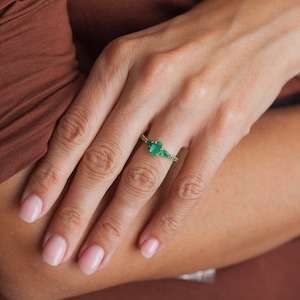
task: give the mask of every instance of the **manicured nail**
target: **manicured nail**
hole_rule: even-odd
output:
[[[81,271],[88,275],[92,274],[97,270],[103,259],[105,254],[104,249],[96,245],[92,245],[94,246],[89,246],[83,253],[79,259],[78,264]]]
[[[43,250],[42,256],[44,261],[48,264],[52,266],[56,266],[60,264],[62,261],[66,251],[67,245],[65,239],[60,236],[56,235],[50,237],[47,242]]]
[[[154,238],[149,238],[151,239],[146,240],[142,245],[140,249],[140,250],[142,254],[145,258],[150,259],[156,252],[159,246],[159,242],[158,240]]]
[[[21,206],[19,215],[21,219],[25,221],[25,222],[32,223],[37,220],[37,219],[40,215],[42,210],[42,201],[38,196],[34,195],[29,195],[31,196],[26,197]]]

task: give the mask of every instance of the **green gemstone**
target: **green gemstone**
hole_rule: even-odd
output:
[[[169,158],[170,156],[171,155],[167,152],[169,151],[163,150],[162,150],[160,154],[161,154],[161,156]]]
[[[160,154],[161,154],[162,148],[163,148],[163,144],[160,142],[155,142],[151,144],[150,147],[150,153],[152,156],[156,156]]]

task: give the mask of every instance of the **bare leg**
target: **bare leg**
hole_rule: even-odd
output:
[[[166,249],[150,260],[143,259],[136,247],[138,235],[168,189],[169,183],[166,181],[160,192],[148,204],[139,215],[132,227],[128,236],[111,262],[108,267],[92,276],[87,276],[81,273],[76,264],[76,257],[56,268],[46,265],[41,258],[41,240],[51,214],[34,224],[28,225],[18,219],[19,201],[23,186],[30,172],[30,168],[15,176],[0,186],[1,199],[0,204],[0,291],[9,299],[39,300],[44,299],[59,299],[81,294],[126,282],[174,276],[180,274],[208,268],[226,266],[246,259],[271,249],[299,235],[300,207],[299,203],[300,161],[300,125],[300,107],[271,110],[258,121],[251,132],[229,155],[209,186],[201,202],[188,218],[182,231]],[[174,164],[174,168],[168,178],[170,183],[180,165]]]

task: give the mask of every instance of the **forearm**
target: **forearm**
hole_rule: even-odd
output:
[[[41,259],[41,243],[44,232],[49,221],[50,214],[35,224],[25,225],[18,217],[20,195],[30,170],[22,172],[0,186],[0,234],[2,240],[0,246],[0,288],[3,294],[12,299],[59,299],[130,281],[143,280],[154,278],[168,277],[211,267],[221,267],[238,262],[268,250],[291,239],[299,234],[300,207],[299,203],[300,159],[300,140],[296,138],[300,133],[300,108],[294,107],[269,112],[259,120],[250,133],[229,155],[209,186],[202,200],[187,219],[182,230],[168,247],[150,260],[144,259],[137,248],[137,237],[159,204],[177,171],[173,169],[161,190],[144,208],[131,227],[127,237],[108,266],[92,276],[86,276],[78,269],[75,256],[57,268],[48,267]],[[173,164],[175,168],[180,168],[179,164]]]

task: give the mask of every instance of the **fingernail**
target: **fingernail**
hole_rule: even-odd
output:
[[[65,239],[60,236],[56,235],[50,237],[47,242],[43,250],[42,257],[44,261],[48,264],[52,266],[56,266],[60,264],[62,261],[66,251],[67,245]]]
[[[150,259],[156,252],[159,246],[159,242],[158,240],[154,238],[149,238],[151,239],[146,240],[142,245],[140,249],[140,250],[142,254],[145,258]]]
[[[94,246],[89,246],[83,253],[80,258],[78,262],[79,267],[81,271],[88,275],[90,275],[94,273],[98,268],[104,257],[105,252],[103,248],[96,245],[92,245]]]
[[[26,197],[21,206],[19,215],[21,219],[25,221],[26,222],[31,223],[37,220],[37,219],[40,215],[42,210],[42,201],[38,196],[34,195],[29,195],[31,196]]]

